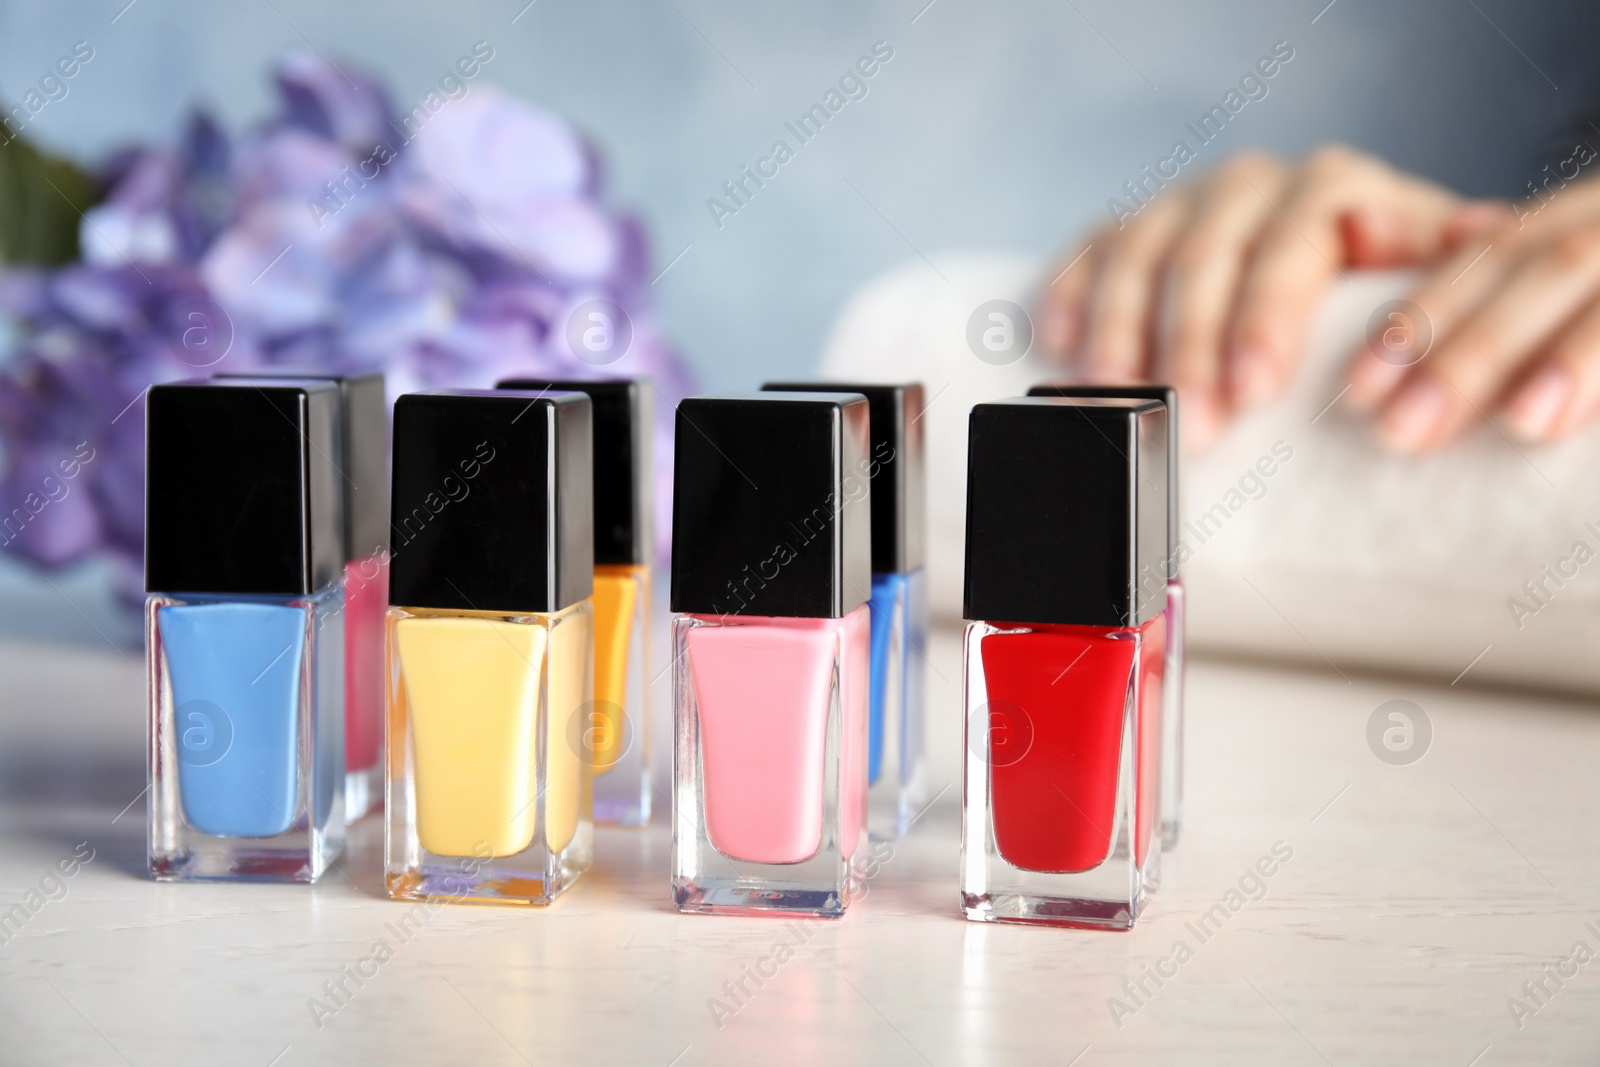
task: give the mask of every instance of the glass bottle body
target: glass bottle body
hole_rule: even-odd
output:
[[[347,562],[344,575],[345,605],[345,698],[346,724],[345,763],[345,819],[351,824],[375,808],[382,798],[384,669],[383,665],[384,617],[388,601],[388,552],[380,551],[363,559]]]
[[[1173,579],[1167,584],[1166,629],[1166,659],[1163,688],[1161,816],[1160,831],[1163,850],[1175,848],[1181,834],[1182,818],[1185,666],[1186,592],[1181,580]]]
[[[847,908],[851,860],[863,849],[866,839],[870,645],[870,612],[865,604],[841,618],[812,618],[679,615],[673,623],[675,727],[674,772],[674,896],[678,909],[688,912],[745,914],[806,913],[835,918]]]
[[[386,619],[387,694],[385,875],[387,891],[395,899],[444,899],[486,903],[547,905],[587,870],[592,858],[592,759],[588,724],[593,698],[593,604],[587,598],[556,614],[508,615],[504,613],[391,608]]]
[[[1160,614],[1138,629],[973,622],[965,635],[965,697],[967,737],[963,783],[962,892],[964,912],[969,919],[1127,929],[1134,924],[1157,880],[1160,854],[1159,815],[1166,621]]]
[[[871,600],[871,673],[868,775],[869,787],[869,829],[872,839],[895,840],[906,834],[925,800],[924,727],[927,609],[926,578],[923,568],[906,573],[874,573]]]
[[[145,607],[149,685],[148,754],[148,863],[157,880],[220,880],[315,881],[342,852],[344,841],[344,612],[342,584],[332,584],[308,596],[183,595],[151,594]]]
[[[650,605],[650,570],[647,566],[603,565],[595,567],[594,587],[595,621],[595,679],[593,713],[590,718],[590,744],[594,760],[594,822],[636,827],[649,823],[651,809],[648,632]]]

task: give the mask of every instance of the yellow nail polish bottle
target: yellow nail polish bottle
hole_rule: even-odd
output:
[[[581,381],[517,378],[500,381],[499,388],[542,392],[580,390],[590,397],[594,412],[595,602],[595,686],[593,712],[587,725],[593,757],[595,823],[643,827],[650,821],[651,804],[648,653],[653,516],[651,451],[651,391],[646,380]]]
[[[548,904],[588,868],[592,855],[592,754],[586,725],[593,700],[594,666],[592,407],[583,393],[442,390],[401,396],[395,404],[389,612],[386,621],[386,887],[396,899],[445,899],[464,902]]]

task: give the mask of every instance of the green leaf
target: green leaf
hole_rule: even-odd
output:
[[[95,180],[81,168],[66,159],[48,155],[18,136],[5,140],[10,132],[0,123],[0,263],[56,266],[79,258],[78,237],[82,213],[99,200],[100,191]]]

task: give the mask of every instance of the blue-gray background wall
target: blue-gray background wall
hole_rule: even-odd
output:
[[[1287,40],[1295,56],[1188,170],[1198,170],[1245,146],[1296,154],[1327,140],[1344,140],[1472,193],[1514,195],[1537,173],[1545,152],[1584,132],[1600,81],[1600,12],[1594,5],[1477,0],[1399,4],[1369,0],[1203,3],[1096,0],[934,0],[732,4],[697,0],[333,3],[326,0],[111,0],[93,3],[9,2],[0,7],[0,99],[10,105],[79,39],[92,43],[96,57],[29,126],[40,142],[91,161],[125,140],[171,138],[189,108],[202,104],[239,130],[272,108],[266,65],[284,50],[310,44],[378,72],[408,107],[479,39],[496,49],[485,78],[572,119],[603,147],[614,198],[645,217],[660,267],[688,248],[655,288],[670,330],[707,389],[739,389],[808,370],[836,310],[855,286],[900,260],[949,248],[1017,248],[1044,256],[1079,228],[1106,218],[1106,200],[1160,156],[1276,42]],[[719,230],[705,204],[745,164],[752,164],[878,40],[895,54],[855,100]],[[0,574],[0,629],[94,635],[44,584]],[[95,572],[65,577],[87,602],[104,605]]]

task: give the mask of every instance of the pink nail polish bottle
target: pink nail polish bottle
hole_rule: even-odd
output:
[[[673,884],[678,910],[697,913],[841,915],[848,904],[851,859],[866,848],[871,573],[868,404],[864,396],[846,393],[762,393],[743,397],[687,399],[677,408],[672,579],[675,726]]]

